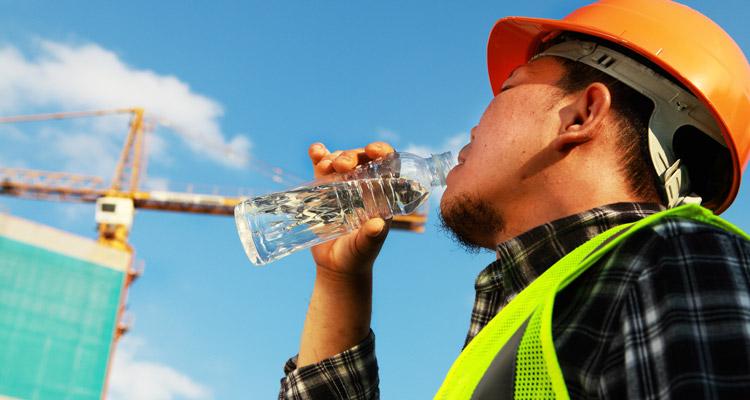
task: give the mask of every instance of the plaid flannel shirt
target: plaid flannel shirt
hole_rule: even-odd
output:
[[[614,249],[557,295],[553,320],[553,336],[558,357],[571,398],[578,399],[733,399],[750,398],[750,243],[737,236],[705,224],[683,219],[670,219],[639,231]],[[517,294],[554,263],[581,244],[613,226],[635,221],[661,210],[657,205],[621,203],[597,208],[544,224],[497,246],[497,259],[480,273],[475,283],[476,297],[466,344]],[[374,350],[374,336],[372,332],[362,343],[319,363],[297,369],[294,357],[286,363],[279,399],[375,399],[379,398],[377,366]]]

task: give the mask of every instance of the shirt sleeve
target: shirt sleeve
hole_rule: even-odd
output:
[[[627,399],[705,399],[746,398],[750,390],[750,245],[741,237],[701,224],[693,224],[689,228],[681,227],[682,233],[672,236],[669,231],[675,224],[662,226],[662,238],[649,266],[641,270],[635,283],[625,295],[620,317],[623,338]]]
[[[330,399],[379,400],[379,386],[378,367],[375,352],[375,339],[374,334],[371,330],[368,337],[355,346],[331,357],[314,364],[297,368],[297,355],[287,361],[284,370],[286,376],[282,378],[279,399],[300,400]]]

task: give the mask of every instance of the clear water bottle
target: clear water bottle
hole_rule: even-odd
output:
[[[235,207],[235,219],[239,235],[245,251],[251,261],[257,265],[263,265],[283,257],[291,253],[341,236],[358,228],[369,219],[374,217],[389,218],[414,212],[427,199],[431,188],[445,185],[446,176],[457,160],[448,152],[425,158],[404,152],[392,153],[385,157],[359,166],[348,173],[328,175],[310,183],[287,191],[273,193],[245,200]]]

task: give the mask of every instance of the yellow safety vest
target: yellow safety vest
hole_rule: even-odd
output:
[[[750,240],[749,236],[733,225],[716,216],[709,210],[697,205],[685,205],[654,214],[636,222],[615,227],[593,238],[566,255],[536,279],[496,315],[477,335],[462,352],[453,364],[435,398],[440,399],[570,399],[555,351],[552,334],[552,318],[555,295],[578,277],[606,253],[638,230],[670,217],[686,218],[710,224]]]

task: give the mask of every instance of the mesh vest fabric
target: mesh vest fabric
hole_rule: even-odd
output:
[[[731,224],[714,215],[708,210],[697,205],[685,205],[652,215],[634,223],[617,226],[593,238],[566,255],[541,275],[501,310],[469,344],[454,362],[435,398],[440,399],[471,399],[473,393],[495,356],[525,321],[529,321],[517,352],[514,385],[514,399],[569,399],[568,393],[555,350],[552,335],[552,318],[555,295],[579,276],[605,254],[638,230],[654,224],[663,218],[687,218],[706,223],[740,235],[749,240],[749,236]]]

